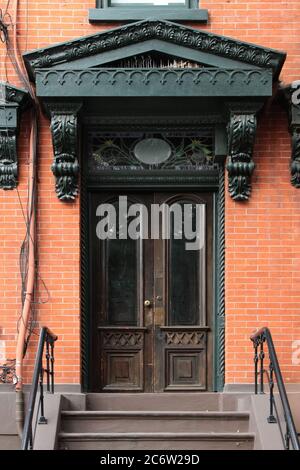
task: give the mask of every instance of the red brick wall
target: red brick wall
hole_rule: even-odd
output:
[[[254,328],[268,324],[272,329],[286,379],[291,382],[300,382],[300,366],[291,365],[292,341],[300,338],[300,193],[289,184],[290,139],[287,130],[286,116],[281,109],[273,105],[266,110],[260,121],[255,156],[256,168],[253,180],[253,192],[250,201],[245,204],[237,203],[226,197],[226,382],[252,382],[252,355],[248,337]],[[40,274],[51,296],[46,304],[47,293],[40,281],[38,316],[39,325],[46,324],[59,335],[56,358],[57,381],[67,383],[78,383],[80,379],[79,307],[80,303],[79,278],[79,201],[70,205],[59,202],[55,195],[53,178],[50,168],[52,160],[52,148],[48,120],[43,116],[40,123],[38,212],[39,267]],[[286,82],[300,78],[300,14],[299,1],[203,0],[200,4],[209,10],[211,21],[204,29],[247,41],[287,51],[288,55],[281,77]],[[16,324],[21,310],[18,256],[25,229],[19,200],[26,205],[29,129],[24,115],[19,148],[20,180],[18,191],[0,192],[0,293],[0,341],[5,341],[7,357],[15,357]],[[21,51],[37,48],[99,31],[102,27],[88,24],[88,8],[94,7],[96,1],[60,0],[21,0],[19,11],[19,38]],[[7,59],[4,67],[5,47],[0,42],[0,79],[6,81],[6,75],[13,84],[20,85]],[[26,380],[30,377],[35,346],[33,340],[26,361]],[[6,1],[0,0],[0,7],[5,9]]]

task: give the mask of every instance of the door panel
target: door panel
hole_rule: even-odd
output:
[[[191,226],[195,230],[196,209],[198,212],[198,220],[197,235],[199,250],[186,250],[186,243],[192,243],[192,239],[186,237],[183,225],[176,227],[173,220],[173,211],[168,211],[163,223],[170,225],[170,239],[156,240],[154,262],[154,279],[162,277],[160,285],[156,288],[155,297],[157,301],[155,307],[155,377],[154,390],[158,391],[185,390],[207,390],[212,388],[212,373],[211,368],[212,346],[211,342],[212,328],[212,242],[212,194],[195,194],[185,193],[181,194],[155,193],[154,198],[156,203],[170,205],[177,204],[183,208],[184,204],[189,210]],[[176,232],[183,232],[180,240],[176,238]]]
[[[145,329],[141,328],[115,328],[111,326],[104,328],[99,327],[100,339],[100,355],[102,367],[101,368],[101,387],[103,391],[143,391],[144,387],[143,374],[144,376],[144,341]]]
[[[117,239],[100,240],[96,235],[100,219],[97,215],[99,204],[110,203],[117,204],[120,194],[90,193],[90,206],[91,326],[92,330],[91,345],[92,366],[91,371],[92,378],[91,389],[95,391],[143,391],[186,390],[210,390],[212,382],[212,275],[212,194],[128,193],[128,204],[142,204],[148,209],[143,215],[141,224],[149,230],[149,239],[120,239],[122,224],[117,227]],[[191,231],[197,231],[198,250],[186,250],[186,243],[191,243],[190,235],[179,238],[186,227],[174,219],[174,205],[183,212],[189,203],[189,214],[185,214],[190,223]],[[156,239],[150,238],[152,227],[151,204],[164,205],[161,217],[161,231]],[[119,215],[117,206],[117,219],[109,222],[109,230],[113,229]]]

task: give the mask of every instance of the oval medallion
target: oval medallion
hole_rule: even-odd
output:
[[[156,138],[146,138],[136,144],[134,148],[134,154],[137,159],[144,163],[148,165],[157,164],[155,165],[162,163],[170,158],[172,151],[171,146],[167,142],[162,139]]]

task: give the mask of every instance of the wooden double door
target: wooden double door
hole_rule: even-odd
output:
[[[89,197],[91,316],[91,391],[120,392],[204,391],[212,389],[213,361],[213,322],[212,307],[213,273],[213,197],[212,193],[131,192],[110,193],[92,192]],[[109,207],[115,207],[115,216],[108,214]],[[125,200],[128,208],[136,209],[125,214]],[[180,207],[182,218],[180,223]],[[191,237],[191,232],[197,235]]]

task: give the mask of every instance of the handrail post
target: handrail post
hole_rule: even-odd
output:
[[[289,450],[290,448],[290,433],[288,428],[288,424],[286,422],[286,426],[285,443],[285,450]]]
[[[40,386],[40,415],[38,423],[41,424],[47,424],[47,420],[44,415],[44,397],[43,380],[44,370],[42,366],[41,365],[40,376],[39,384]]]
[[[275,416],[274,415],[274,379],[273,375],[274,373],[274,369],[271,359],[270,361],[269,367],[270,375],[270,379],[269,383],[270,391],[270,395],[269,399],[270,405],[270,413],[268,418],[267,419],[268,423],[277,423],[277,420]]]
[[[257,342],[254,342],[254,371],[255,389],[255,395],[257,395],[258,391],[258,346]]]
[[[54,343],[55,342],[51,341],[50,346],[50,370],[51,388],[51,393],[54,393]]]
[[[49,338],[47,334],[46,337],[46,365],[47,383],[47,392],[50,392],[50,361],[49,344]]]
[[[260,363],[260,394],[264,394],[264,356],[265,358],[264,349],[264,336],[261,336],[260,341],[260,351],[259,355]]]
[[[33,450],[33,441],[32,428],[32,424],[30,427],[29,442],[29,449],[32,450]]]

